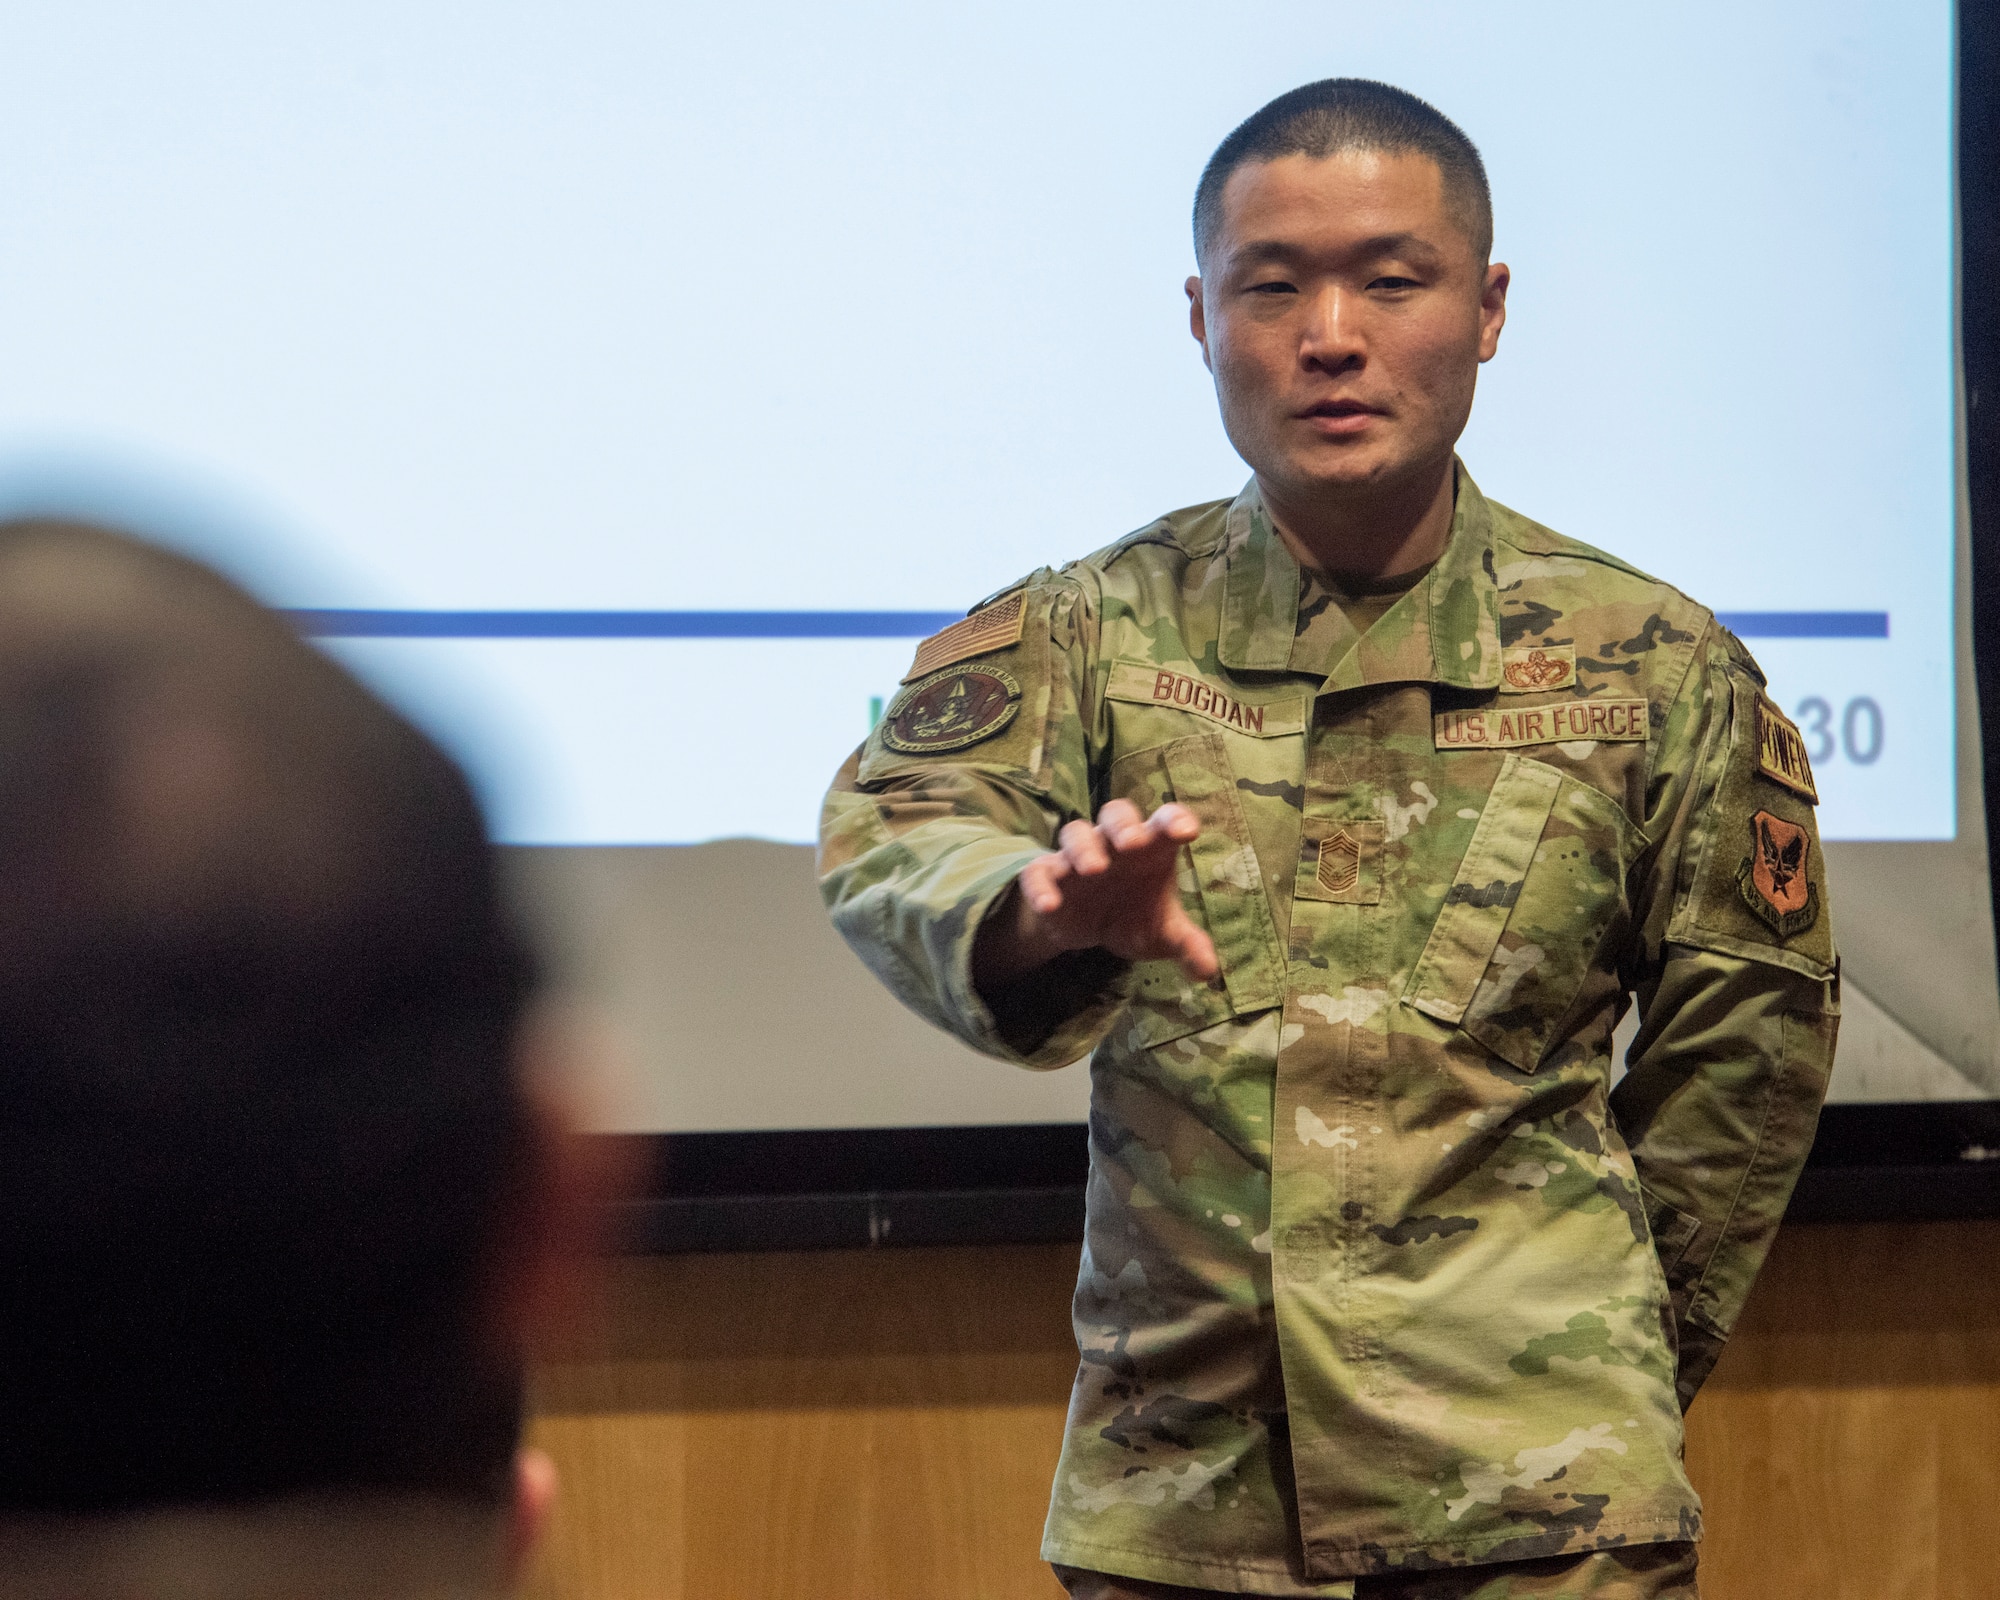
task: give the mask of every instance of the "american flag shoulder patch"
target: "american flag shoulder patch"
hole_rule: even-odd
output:
[[[902,682],[908,683],[937,670],[981,654],[1013,646],[1022,638],[1025,615],[1025,595],[1018,589],[922,641]]]

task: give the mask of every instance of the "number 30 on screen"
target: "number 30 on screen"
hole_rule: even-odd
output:
[[[1797,705],[1796,719],[1809,744],[1809,758],[1818,765],[1832,760],[1837,747],[1853,765],[1873,765],[1882,754],[1885,732],[1883,714],[1874,698],[1862,695],[1849,700],[1836,719],[1833,705],[1823,697],[1812,695]]]

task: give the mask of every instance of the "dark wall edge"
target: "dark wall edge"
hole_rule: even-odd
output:
[[[1989,0],[1961,0],[1958,10],[1957,166],[1960,250],[1959,314],[1965,395],[1966,463],[1973,587],[1971,610],[1976,684],[1980,705],[1985,805],[1989,840],[2000,840],[2000,6]],[[2000,850],[1990,853],[1995,908],[2000,910]]]
[[[885,1248],[912,1245],[1075,1243],[1082,1239],[1088,1160],[1086,1128],[1081,1123],[1014,1126],[617,1136],[647,1177],[637,1197],[618,1207],[618,1248],[632,1254]],[[2000,1217],[2000,1102],[1829,1106],[1787,1218],[1793,1222],[1924,1221]]]

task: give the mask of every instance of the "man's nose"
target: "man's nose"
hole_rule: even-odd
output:
[[[1300,341],[1300,361],[1310,369],[1333,372],[1348,370],[1364,363],[1366,355],[1362,308],[1358,296],[1339,287],[1327,286],[1309,300]]]

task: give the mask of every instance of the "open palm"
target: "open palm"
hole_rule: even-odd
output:
[[[1184,806],[1169,802],[1146,819],[1130,801],[1111,800],[1094,823],[1077,819],[1060,830],[1056,849],[1032,861],[1020,872],[1013,916],[978,953],[981,981],[1007,983],[1065,952],[1100,947],[1127,961],[1174,960],[1191,980],[1205,982],[1219,970],[1212,940],[1183,909],[1175,880],[1179,851],[1201,833],[1198,819]]]

